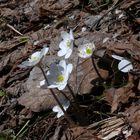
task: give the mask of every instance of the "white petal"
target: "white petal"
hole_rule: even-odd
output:
[[[71,56],[72,52],[72,49],[69,49],[66,54],[65,57],[65,59],[67,59]]]
[[[57,105],[55,106],[54,106],[52,110],[54,111],[52,112],[59,112],[60,111],[60,107]]]
[[[27,61],[23,61],[25,62],[21,62],[23,63],[17,66],[20,68],[28,68],[26,67],[31,66],[31,62]]]
[[[67,110],[70,105],[70,103],[67,99],[67,101],[65,101],[64,106],[64,110]]]
[[[41,53],[44,57],[48,52],[49,48],[48,47],[44,47],[41,51]]]
[[[61,86],[60,84],[58,88],[60,90],[62,90],[66,87],[67,83],[66,81],[65,84],[64,82]]]
[[[39,61],[29,62],[31,61],[24,61],[24,63],[23,61],[21,65],[19,65],[20,68],[24,68],[29,67],[36,65]]]
[[[127,60],[123,59],[125,60],[121,60],[121,61],[118,65],[118,69],[123,72],[125,73],[128,72],[133,69],[133,66],[131,62]],[[125,68],[125,66],[126,66],[126,67]]]
[[[125,58],[122,57],[117,55],[112,55],[113,58],[117,60],[121,60]]]
[[[57,118],[59,118],[65,114],[61,111],[62,112],[58,112],[57,114]]]
[[[59,86],[57,85],[49,85],[48,88],[57,88]]]
[[[68,64],[67,66],[67,70],[69,71],[70,74],[72,72],[73,66],[72,64]]]
[[[65,55],[67,51],[65,50],[67,49],[62,49],[58,51],[57,55],[60,57]]]
[[[69,33],[68,33],[64,31],[62,31],[61,34],[61,36],[63,40],[68,39],[70,39],[70,37]]]
[[[72,40],[74,40],[73,32],[71,28],[70,30],[70,34],[69,32],[70,38]]]
[[[38,51],[34,53],[31,55],[31,59],[33,57],[38,57],[36,58],[40,57],[40,51]]]
[[[78,56],[80,56],[78,57],[85,58],[82,52],[81,54],[79,51]]]
[[[48,73],[47,74],[48,76],[49,72],[52,76],[55,75],[55,76],[58,75],[58,67],[56,63],[53,63],[50,65],[50,69]]]
[[[82,53],[82,51],[78,53],[78,56],[82,58],[87,58],[91,56],[93,54],[89,55],[86,53],[85,54],[85,49]]]
[[[66,48],[66,40],[65,42],[64,40],[60,42],[59,47],[59,48],[63,49]]]
[[[66,68],[66,61],[65,60],[61,60],[59,63],[59,66],[61,66],[65,72]]]

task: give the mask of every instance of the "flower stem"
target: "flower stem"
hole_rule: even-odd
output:
[[[68,96],[66,96],[66,95],[62,90],[58,90],[58,88],[57,91],[59,91],[69,102],[70,100]]]
[[[64,109],[61,103],[58,99],[53,90],[51,89],[49,89],[51,92],[54,98],[63,112],[65,117],[70,124],[73,125],[74,125],[74,123],[68,115],[66,111]],[[38,66],[40,69],[47,83],[48,85],[49,83],[47,79],[46,75],[43,69],[40,64]]]
[[[72,89],[68,83],[67,86],[75,102],[77,103],[77,100]]]
[[[104,81],[104,80],[100,74],[96,66],[93,55],[92,56],[92,63],[95,70],[100,79]]]
[[[69,84],[67,84],[68,90],[69,88],[70,93],[72,96],[74,100],[75,104],[72,104],[75,108],[78,114],[80,110],[80,106],[76,98],[72,89]]]

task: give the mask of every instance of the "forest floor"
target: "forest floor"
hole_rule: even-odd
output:
[[[140,0],[85,0],[81,1],[77,0],[0,0],[0,140],[88,140],[140,140]],[[52,110],[56,103],[49,90],[39,88],[39,82],[43,80],[43,76],[37,66],[28,68],[22,68],[18,66],[35,52],[39,51],[45,46],[49,47],[49,53],[43,58],[42,62],[44,71],[52,63],[59,60],[57,53],[61,39],[61,31],[68,31],[73,30],[74,40],[74,45],[73,52],[69,60],[73,65],[73,71],[70,77],[69,82],[70,89],[66,88],[60,93],[57,89],[53,89],[59,100],[64,99],[63,93],[69,97],[70,101],[76,106],[70,93],[72,89],[75,96],[78,106],[74,108],[71,104],[66,112],[74,123],[70,124],[64,116],[57,118],[56,114]],[[94,56],[86,59],[77,58],[77,47],[91,44],[95,44]]]

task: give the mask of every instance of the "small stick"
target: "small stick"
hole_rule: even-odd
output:
[[[46,138],[46,136],[48,132],[52,127],[56,121],[56,118],[54,118],[54,119],[50,124],[43,135],[41,139],[41,140],[45,140]]]
[[[7,25],[7,26],[18,34],[22,36],[24,35],[21,33],[12,26],[8,24]]]
[[[95,29],[96,28],[98,27],[100,22],[109,12],[114,10],[115,9],[120,5],[124,3],[124,1],[123,1],[119,3],[120,0],[115,0],[113,6],[104,13],[101,17],[102,18],[100,18],[90,27],[89,31],[91,31],[95,25]]]
[[[29,125],[30,120],[28,120],[18,133],[16,135],[13,139],[14,140],[16,140],[21,133],[25,128],[26,126],[27,128],[28,123]]]

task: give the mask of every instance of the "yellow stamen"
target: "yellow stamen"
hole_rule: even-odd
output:
[[[88,55],[92,54],[92,49],[91,48],[87,48],[86,51],[86,52]]]
[[[61,73],[61,75],[58,75],[57,80],[57,82],[61,82],[64,81],[64,77]]]
[[[71,41],[69,40],[67,40],[66,44],[68,48],[71,46]]]

